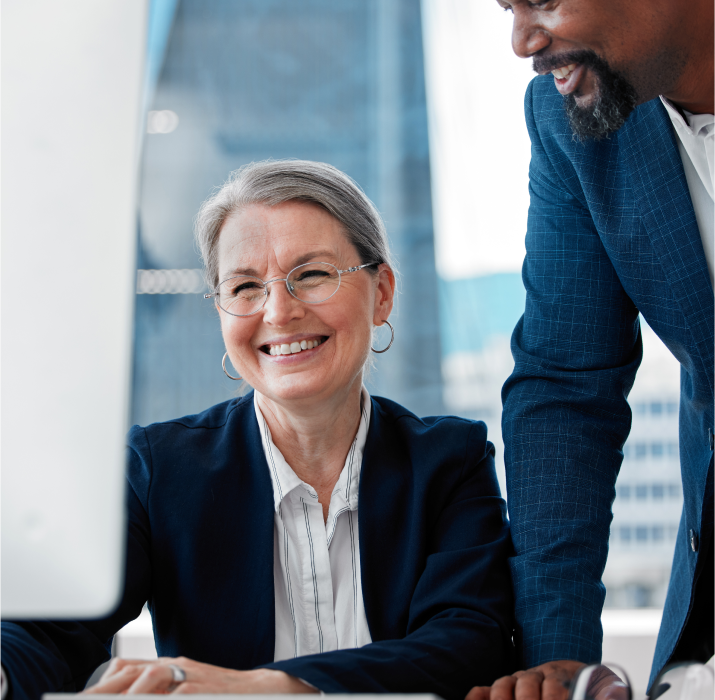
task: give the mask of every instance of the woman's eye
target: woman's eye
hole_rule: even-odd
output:
[[[310,278],[323,277],[328,277],[329,275],[326,271],[320,270],[310,270],[302,273],[297,277],[296,281],[300,282]]]
[[[252,282],[248,282],[239,285],[234,288],[232,292],[235,295],[237,295],[250,290],[255,290],[259,289],[259,284]]]

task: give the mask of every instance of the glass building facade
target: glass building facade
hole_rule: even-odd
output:
[[[383,215],[399,270],[399,297],[392,318],[396,341],[388,353],[376,357],[367,381],[369,391],[395,399],[420,415],[443,413],[437,278],[435,273],[429,153],[420,8],[420,0],[238,0],[152,2],[154,29],[158,18],[166,25],[163,38],[150,28],[150,66],[157,66],[148,101],[149,122],[143,150],[139,221],[138,288],[136,314],[132,421],[142,424],[195,412],[236,395],[236,384],[224,377],[220,363],[224,352],[217,315],[210,301],[203,300],[198,257],[192,238],[193,219],[202,201],[234,170],[248,162],[271,158],[299,158],[329,162],[347,173],[359,183]],[[377,342],[387,341],[380,330]]]

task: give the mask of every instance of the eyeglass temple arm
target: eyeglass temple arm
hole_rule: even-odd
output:
[[[380,264],[376,262],[372,262],[374,263],[369,263],[354,267],[349,268],[345,270],[337,270],[342,274],[350,273],[353,272],[358,271],[364,268],[378,265]]]

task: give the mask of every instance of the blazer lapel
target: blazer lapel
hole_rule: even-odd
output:
[[[652,100],[637,109],[618,133],[618,141],[630,179],[635,198],[654,249],[661,261],[663,270],[693,334],[712,388],[713,340],[713,294],[702,244],[673,128],[668,115],[660,100]]]
[[[414,590],[426,555],[415,543],[419,538],[409,538],[414,528],[424,527],[423,516],[411,505],[413,486],[409,478],[410,470],[405,464],[407,453],[390,418],[376,401],[372,398],[372,415],[364,452],[359,491],[359,527],[362,592],[369,629],[373,641],[398,638],[405,634],[408,622],[410,596],[404,592]]]
[[[229,457],[238,479],[232,491],[230,509],[233,513],[234,532],[241,535],[226,538],[227,548],[225,555],[227,568],[234,571],[231,596],[240,610],[252,612],[246,617],[253,620],[253,629],[235,629],[227,635],[235,637],[229,645],[250,658],[249,668],[273,662],[275,647],[275,602],[273,570],[274,566],[274,507],[272,486],[253,405],[252,392],[236,411],[225,431],[225,452]],[[250,638],[250,648],[245,644]]]

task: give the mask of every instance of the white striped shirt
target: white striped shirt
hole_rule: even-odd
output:
[[[334,650],[360,647],[371,642],[363,601],[361,582],[358,521],[358,495],[362,458],[371,415],[371,402],[367,391],[363,386],[360,424],[331,497],[327,524],[323,518],[323,510],[314,488],[300,480],[273,442],[270,431],[254,396],[254,405],[273,488],[275,513],[274,518],[275,661]]]

